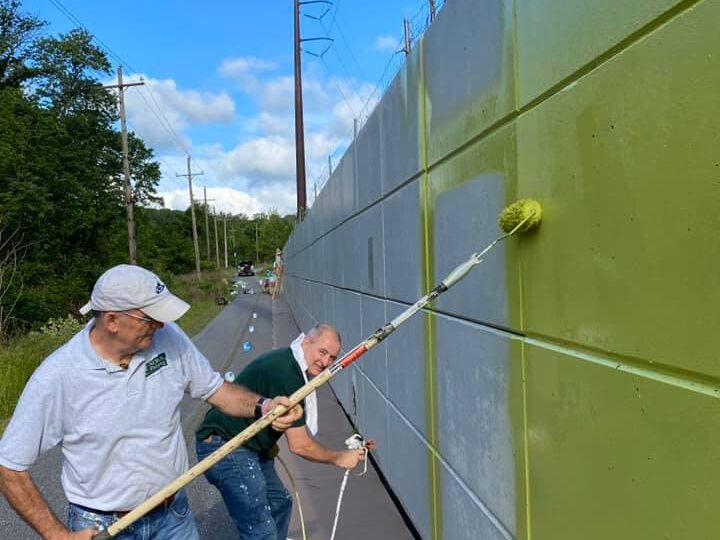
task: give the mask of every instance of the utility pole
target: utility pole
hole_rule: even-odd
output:
[[[196,276],[199,280],[201,277],[200,259],[196,223],[192,183],[191,158],[188,154],[187,161],[187,174],[176,174],[177,177],[187,177],[189,189],[190,203],[192,222],[192,231],[195,261],[195,268]],[[205,174],[201,171],[202,172],[194,174],[198,176]]]
[[[227,232],[227,216],[223,214],[224,243],[224,266],[227,270],[228,266],[228,255]]]
[[[297,217],[298,221],[302,221],[306,211],[306,190],[305,167],[304,138],[303,111],[301,69],[301,50],[300,45],[301,41],[300,30],[300,0],[294,0],[294,69],[295,91],[295,127],[296,157],[296,178],[297,200]]]
[[[207,260],[210,260],[210,244],[209,233],[208,210],[208,203],[206,187],[204,185],[203,189],[204,195],[204,201],[205,223],[205,229],[207,256]]]
[[[236,239],[235,238],[234,224],[231,221],[231,238],[232,242],[233,258],[233,265],[235,266],[237,263]]]
[[[215,244],[216,264],[216,268],[220,270],[220,263],[219,250],[218,239],[217,218],[217,214],[214,210],[213,213],[214,222],[215,240]]]
[[[429,0],[430,14],[430,22],[434,21],[436,14],[436,0]]]
[[[128,141],[124,96],[124,89],[128,87],[144,85],[143,81],[128,83],[123,83],[122,68],[120,65],[117,71],[118,83],[115,85],[106,85],[105,88],[118,88],[119,105],[121,126],[121,134],[123,158],[123,165],[124,187],[128,234],[129,258],[129,263],[133,265],[137,265],[137,250],[134,217],[133,197],[129,170]]]
[[[208,210],[208,202],[212,202],[216,199],[208,199],[207,196],[206,186],[203,187],[204,193],[204,201],[205,223],[205,234],[206,238],[207,258],[208,262],[210,259],[210,242],[209,233]]]
[[[256,254],[256,262],[259,263],[260,261],[259,254],[258,233],[258,224],[256,219],[255,224],[255,234]]]
[[[411,37],[410,24],[408,19],[404,17],[403,21],[404,33],[404,44],[403,51],[406,55],[406,56],[410,54],[411,50]]]

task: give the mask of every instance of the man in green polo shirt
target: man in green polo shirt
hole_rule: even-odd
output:
[[[286,540],[291,515],[292,498],[281,482],[274,468],[274,456],[277,452],[276,443],[283,434],[268,427],[205,473],[209,482],[219,489],[242,540]],[[336,359],[341,347],[341,338],[336,329],[326,324],[320,324],[300,336],[287,348],[273,350],[256,358],[239,374],[235,382],[250,390],[269,397],[290,395],[323,370]],[[312,438],[317,432],[317,399],[314,392],[304,400],[305,415],[286,431],[288,446],[291,452],[311,461],[331,464],[344,469],[353,469],[364,456],[364,450],[329,450]],[[202,460],[251,424],[253,420],[231,417],[212,407],[195,434],[198,459]]]

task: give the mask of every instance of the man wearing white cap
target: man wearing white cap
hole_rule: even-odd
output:
[[[30,377],[0,443],[0,489],[18,514],[45,539],[88,539],[160,490],[188,468],[188,457],[180,422],[179,405],[184,393],[204,400],[231,416],[253,417],[258,405],[264,414],[278,404],[289,405],[287,398],[266,399],[238,385],[227,384],[175,323],[191,306],[172,294],[155,274],[138,266],[120,265],[107,270],[96,282],[90,301],[80,309],[83,314],[92,311],[94,317],[82,331],[48,357]],[[114,538],[130,540],[198,540],[198,532],[183,489]],[[54,516],[27,471],[40,454],[59,443],[63,453],[62,482],[69,504],[67,528]],[[276,420],[272,427],[283,432],[299,418],[299,412],[294,409]]]

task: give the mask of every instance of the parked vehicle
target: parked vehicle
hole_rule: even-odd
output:
[[[238,276],[251,276],[255,275],[254,269],[252,261],[240,261],[238,265]]]

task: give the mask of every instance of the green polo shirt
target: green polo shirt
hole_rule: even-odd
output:
[[[282,395],[289,396],[305,384],[300,368],[296,361],[290,348],[284,348],[270,351],[256,358],[238,375],[234,382],[241,385],[258,394],[270,398]],[[203,421],[196,432],[196,438],[200,441],[211,435],[218,435],[225,439],[229,440],[253,423],[254,419],[229,416],[213,407],[207,412]],[[268,452],[283,434],[269,426],[245,443],[245,447],[260,453]],[[306,425],[304,415],[292,425],[297,427]]]

